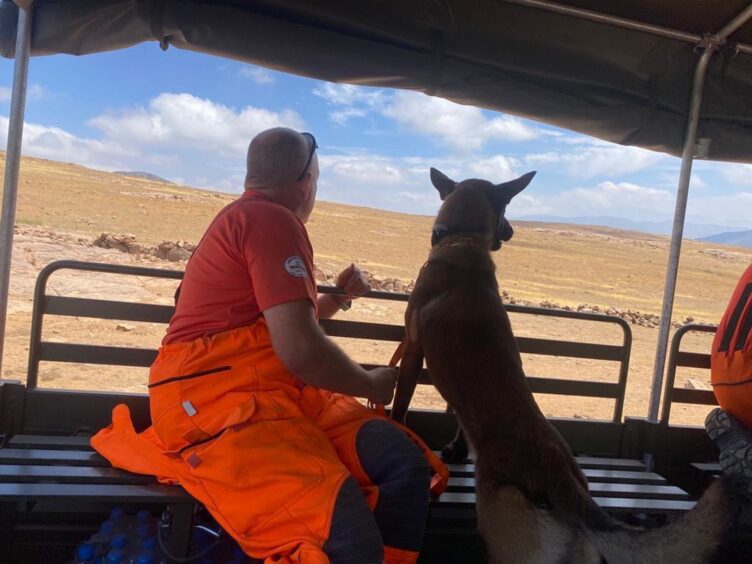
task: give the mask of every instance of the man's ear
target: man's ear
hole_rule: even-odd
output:
[[[430,176],[432,183],[439,193],[442,201],[453,191],[456,185],[456,182],[452,180],[444,174],[431,166],[430,171]]]

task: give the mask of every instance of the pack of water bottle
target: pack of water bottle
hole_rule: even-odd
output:
[[[116,508],[111,511],[109,518],[100,525],[99,530],[86,541],[77,546],[75,557],[69,564],[160,564],[168,562],[159,547],[157,520],[149,511],[145,510],[140,511],[134,515],[129,515],[121,508]]]
[[[134,515],[128,514],[121,508],[116,508],[111,511],[109,518],[100,525],[99,530],[86,541],[77,546],[75,557],[67,564],[165,564],[173,561],[164,551],[159,535],[161,534],[158,521],[148,510],[139,511]],[[188,559],[197,564],[243,564],[250,561],[234,540],[220,530],[216,531],[210,526],[194,525]]]

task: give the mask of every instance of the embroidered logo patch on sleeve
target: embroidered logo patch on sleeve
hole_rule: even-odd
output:
[[[308,274],[306,269],[305,264],[302,259],[298,256],[289,256],[285,261],[285,270],[291,275],[297,277],[306,277]]]

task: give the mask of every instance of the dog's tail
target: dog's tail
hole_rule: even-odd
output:
[[[591,529],[583,531],[586,537],[609,564],[705,564],[710,562],[724,532],[731,522],[734,512],[734,493],[735,485],[729,480],[722,478],[717,480],[709,487],[693,509],[675,521],[661,528],[645,530],[624,528],[616,531],[598,531]]]

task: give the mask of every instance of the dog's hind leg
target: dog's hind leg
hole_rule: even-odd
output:
[[[417,322],[417,311],[407,312],[408,322],[405,327],[407,340],[403,357],[400,366],[398,380],[391,414],[391,418],[404,425],[406,421],[407,412],[416,387],[423,364],[423,349],[418,337]]]

